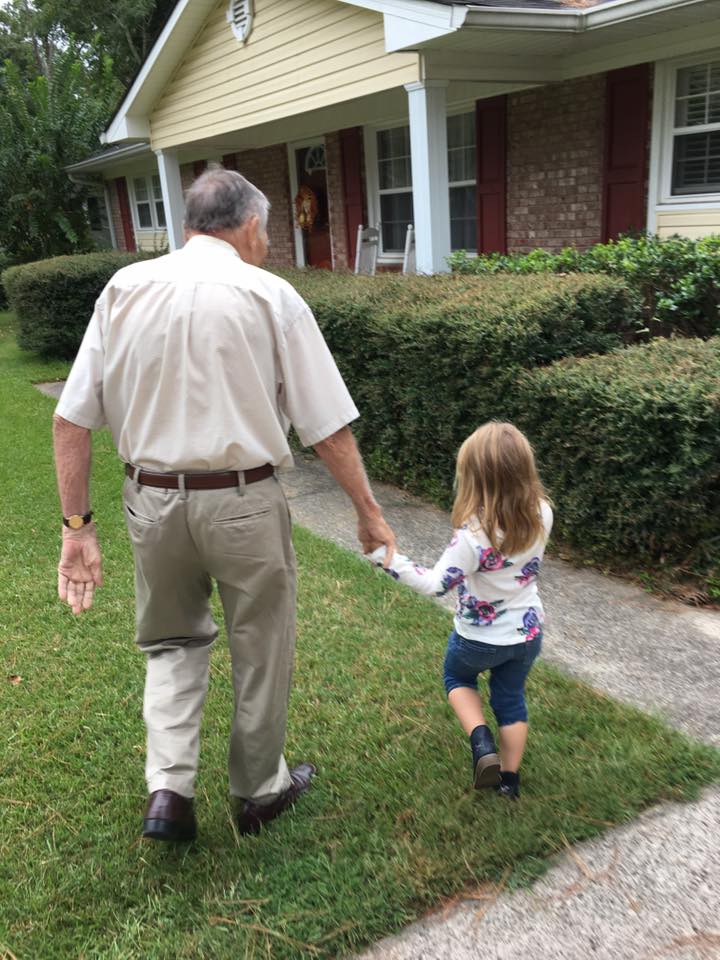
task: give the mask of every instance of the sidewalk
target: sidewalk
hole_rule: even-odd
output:
[[[628,825],[610,830],[600,838],[573,848],[531,889],[514,893],[498,891],[496,900],[466,902],[445,913],[435,914],[365,952],[359,960],[513,960],[526,955],[538,960],[720,960],[720,786],[707,789],[697,803],[659,805]],[[624,581],[554,560],[545,560],[541,579],[546,615],[545,660],[619,700],[659,714],[665,722],[701,740],[720,747],[720,613],[661,600]],[[282,477],[295,522],[351,550],[358,550],[353,507],[317,459],[299,454],[295,471]],[[424,563],[435,562],[446,544],[450,530],[448,514],[388,485],[372,485],[404,553]]]

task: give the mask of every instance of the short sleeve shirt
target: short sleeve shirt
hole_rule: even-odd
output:
[[[56,411],[63,419],[93,430],[108,425],[123,460],[156,471],[243,470],[270,463],[279,468],[293,466],[286,433],[292,423],[303,445],[313,445],[357,418],[358,412],[310,309],[289,283],[274,275],[244,262],[230,244],[205,235],[192,237],[182,249],[160,258],[135,263],[117,272],[99,298]]]

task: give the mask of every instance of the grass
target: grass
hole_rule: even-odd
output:
[[[93,495],[105,554],[106,584],[90,614],[75,620],[55,599],[55,572],[59,532],[49,433],[53,402],[35,391],[30,381],[63,376],[65,365],[41,363],[19,353],[7,326],[0,342],[0,405],[3,411],[0,459],[0,504],[5,542],[0,555],[0,718],[0,957],[22,960],[152,960],[331,957],[345,955],[405,924],[445,898],[488,883],[522,884],[542,872],[549,855],[634,815],[658,799],[691,799],[702,785],[720,776],[720,755],[542,665],[533,672],[529,692],[533,729],[521,803],[514,806],[468,789],[469,755],[442,696],[439,674],[448,614],[404,590],[353,556],[300,529],[296,533],[300,572],[298,657],[287,752],[290,762],[311,759],[320,767],[316,785],[299,806],[260,837],[240,840],[232,829],[225,768],[231,697],[228,656],[221,638],[214,653],[198,788],[199,840],[178,849],[137,840],[144,799],[141,701],[144,663],[133,647],[133,599],[130,550],[119,507],[121,472],[107,433],[96,435]]]

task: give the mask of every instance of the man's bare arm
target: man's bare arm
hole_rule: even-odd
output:
[[[91,465],[91,431],[55,415],[53,423],[53,434],[57,479],[62,511],[64,516],[75,514],[83,515],[89,512],[89,485]],[[58,592],[60,599],[70,605],[74,613],[78,614],[92,605],[95,587],[102,585],[102,564],[95,523],[90,523],[78,530],[72,530],[67,527],[62,528],[63,540],[60,563],[58,569]]]
[[[334,478],[346,493],[350,496],[358,516],[358,538],[366,554],[382,545],[386,546],[385,565],[389,564],[395,549],[395,535],[383,516],[382,511],[373,495],[353,433],[349,427],[345,426],[335,433],[314,445],[314,449],[323,461]]]

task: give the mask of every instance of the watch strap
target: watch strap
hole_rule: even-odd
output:
[[[81,525],[71,524],[69,521],[81,515],[72,515],[69,518],[63,517],[63,525],[72,529],[80,529],[81,527],[90,523],[93,516],[93,511],[90,511],[79,518],[83,521]]]

